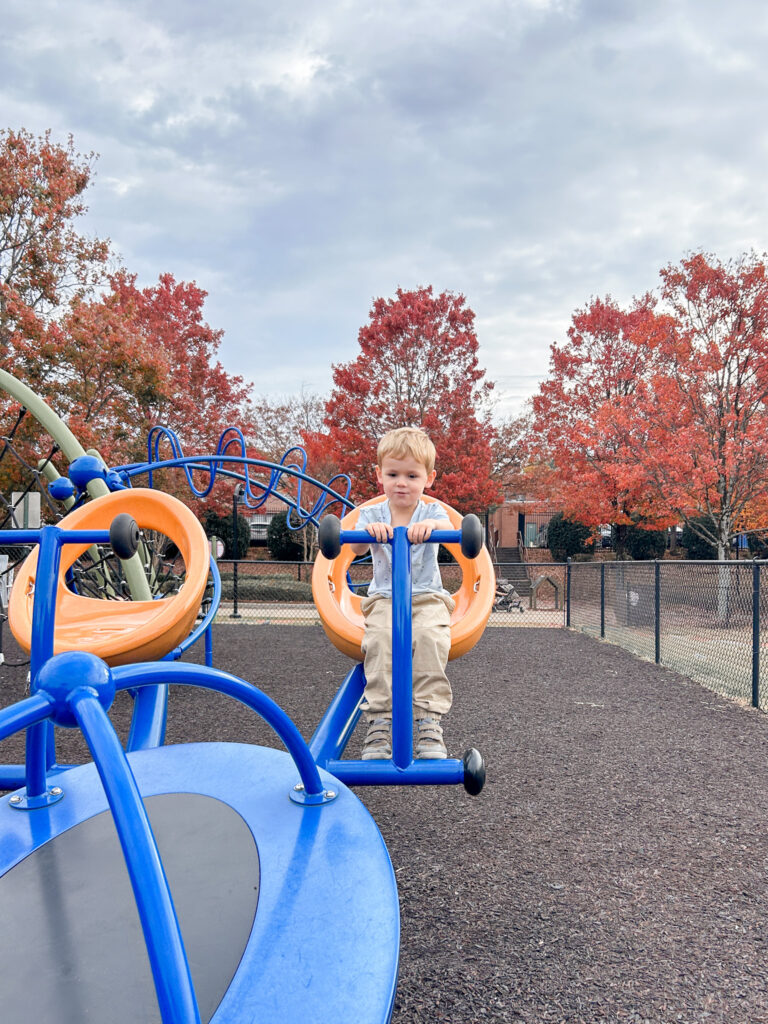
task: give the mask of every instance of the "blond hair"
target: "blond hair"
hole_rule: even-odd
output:
[[[428,475],[434,470],[436,456],[436,450],[434,444],[425,432],[419,428],[409,427],[403,427],[388,431],[380,440],[377,449],[377,461],[380,468],[385,457],[390,457],[396,459],[411,457],[425,466]]]

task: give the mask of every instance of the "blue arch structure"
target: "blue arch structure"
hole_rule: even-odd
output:
[[[215,454],[200,456],[185,456],[177,435],[167,426],[155,426],[148,435],[148,461],[118,466],[112,471],[123,485],[128,485],[136,476],[147,475],[147,486],[152,487],[154,473],[163,469],[176,468],[182,470],[193,497],[204,498],[210,494],[219,476],[241,482],[244,486],[243,502],[250,510],[257,511],[273,493],[289,506],[288,527],[297,531],[310,522],[317,526],[322,515],[337,504],[348,510],[355,506],[350,499],[351,481],[347,474],[338,473],[326,484],[307,474],[307,452],[299,445],[286,450],[278,463],[248,457],[243,432],[237,427],[229,427],[221,434]],[[319,490],[319,496],[308,509],[303,506],[302,494],[304,485],[310,485]],[[295,496],[279,488],[284,478],[296,484]],[[250,472],[255,469],[268,471],[269,479],[265,482],[255,479]],[[199,488],[194,479],[194,472],[208,474],[205,486]],[[164,441],[170,447],[171,458],[160,458],[160,448]]]
[[[132,487],[134,480],[145,477],[148,486],[154,486],[154,474],[160,470],[173,469],[182,471],[194,498],[205,498],[219,479],[243,485],[243,504],[257,511],[273,493],[289,506],[288,527],[297,531],[309,522],[318,525],[321,516],[331,507],[351,508],[349,475],[339,474],[326,484],[307,474],[307,454],[299,445],[289,449],[278,463],[247,457],[243,432],[237,427],[227,428],[221,435],[215,452],[209,455],[185,456],[177,435],[168,427],[156,426],[148,433],[147,461],[110,468],[96,455],[81,455],[71,462],[67,476],[61,476],[49,483],[49,493],[55,500],[67,503],[67,511],[72,511],[90,499],[94,481],[105,484],[110,492]],[[161,685],[135,690],[133,715],[127,745],[129,751],[148,749],[164,743],[167,715],[168,687]],[[173,662],[202,638],[205,644],[206,665],[213,665],[211,629],[221,599],[221,580],[213,557],[211,563],[212,593],[209,608],[187,638],[163,659]],[[22,765],[0,765],[0,788],[14,789],[24,784],[25,770]],[[47,772],[54,774],[72,766],[56,763],[53,729],[47,729]],[[303,487],[311,485],[320,493],[308,509],[302,503]],[[207,481],[201,488],[195,481],[195,474],[207,474]],[[165,444],[170,448],[170,458],[161,458],[160,449]],[[280,486],[285,480],[294,484],[295,494]],[[256,478],[255,471],[268,476],[266,482]],[[333,489],[336,482],[342,485],[341,492]]]

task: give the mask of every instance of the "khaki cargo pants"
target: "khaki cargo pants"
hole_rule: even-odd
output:
[[[417,718],[419,710],[440,716],[448,712],[452,703],[451,685],[445,673],[450,647],[450,617],[456,603],[448,595],[428,594],[413,594],[412,602],[413,707]],[[365,618],[365,631],[362,645],[366,683],[362,708],[368,718],[378,714],[392,715],[392,599],[377,594],[362,600],[362,611]]]

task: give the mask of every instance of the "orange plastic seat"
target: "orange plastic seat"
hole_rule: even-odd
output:
[[[147,601],[124,601],[102,600],[75,594],[66,586],[66,573],[76,560],[86,552],[91,545],[66,544],[62,548],[56,599],[54,653],[77,650],[93,653],[111,665],[160,659],[177,646],[191,631],[200,608],[209,572],[208,544],[203,528],[193,513],[179,500],[160,491],[137,488],[118,491],[92,501],[63,518],[59,526],[65,529],[108,529],[114,517],[123,512],[129,513],[142,529],[156,530],[169,538],[178,548],[185,565],[185,580],[178,593],[170,597]],[[38,553],[36,548],[18,570],[9,601],[8,614],[10,628],[21,647],[29,653],[31,645],[34,590]]]
[[[313,568],[312,581],[313,598],[326,634],[337,649],[355,660],[363,661],[361,646],[364,629],[364,620],[361,609],[361,598],[350,590],[347,580],[347,571],[355,557],[349,545],[343,545],[337,558],[329,560],[319,552]],[[451,647],[449,659],[453,660],[471,649],[483,633],[491,612],[495,593],[495,577],[490,555],[484,546],[476,558],[471,559],[464,556],[458,544],[448,544],[447,548],[460,565],[462,572],[462,581],[459,589],[453,596],[456,606],[451,618]],[[381,503],[386,498],[377,497],[354,509],[342,519],[342,530],[352,530],[356,528],[360,508]],[[441,505],[448,514],[452,529],[460,529],[462,516],[454,509],[441,501],[425,496],[423,500]]]

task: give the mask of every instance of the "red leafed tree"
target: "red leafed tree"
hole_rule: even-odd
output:
[[[493,465],[492,476],[499,486],[505,499],[525,499],[534,494],[532,483],[532,464],[531,443],[532,405],[528,402],[524,411],[520,415],[503,417],[495,423],[495,430],[492,442]]]
[[[646,296],[624,311],[611,298],[593,300],[586,308],[574,314],[565,345],[552,344],[549,374],[534,399],[531,444],[539,463],[537,475],[540,495],[554,501],[568,517],[595,528],[604,522],[626,527],[641,513],[649,523],[664,519],[667,509],[650,506],[634,454],[641,445],[635,408],[658,362],[657,338],[664,330],[665,319],[656,314],[651,296]]]
[[[139,289],[135,276],[122,272],[111,277],[111,291],[97,302],[75,305],[64,325],[69,344],[63,366],[68,379],[67,418],[74,434],[96,448],[109,464],[145,459],[147,434],[152,426],[163,424],[176,431],[186,454],[213,454],[222,431],[229,426],[242,426],[248,390],[241,378],[229,375],[216,358],[222,333],[211,328],[202,317],[206,293],[193,283],[177,282],[171,274],[162,274],[157,285]],[[190,493],[179,473],[170,473],[158,482],[190,503]],[[226,509],[231,499],[231,484],[221,483],[205,506]],[[171,456],[170,448],[160,454]]]
[[[642,460],[646,486],[654,497],[662,499],[700,536],[717,546],[719,559],[729,557],[731,538],[745,526],[765,530],[768,491],[768,271],[764,260],[751,253],[725,263],[699,252],[662,271],[663,294],[672,315],[669,329],[657,338],[659,364],[642,409],[646,434]]]
[[[378,493],[375,472],[377,440],[388,430],[400,426],[418,426],[426,430],[437,448],[437,477],[432,493],[465,512],[484,510],[500,498],[499,486],[491,479],[493,430],[485,414],[491,386],[477,360],[478,343],[474,328],[474,314],[461,295],[445,292],[435,296],[430,286],[411,291],[398,290],[394,299],[377,299],[358,337],[361,352],[353,362],[333,366],[334,387],[326,406],[325,432],[309,434],[305,439],[313,463],[319,459],[351,475],[358,500]]]
[[[63,306],[75,296],[83,295],[105,279],[109,243],[85,237],[76,230],[73,223],[87,210],[82,198],[91,178],[94,155],[83,156],[75,151],[71,137],[65,147],[51,141],[50,132],[38,138],[24,130],[0,130],[0,360],[5,368],[24,377],[30,386],[43,391],[53,371],[59,331],[58,316]]]
[[[162,274],[157,285],[138,289],[135,275],[122,273],[111,278],[112,290],[120,308],[125,314],[149,372],[129,393],[135,420],[140,420],[143,428],[159,423],[167,424],[178,433],[186,450],[199,453],[214,451],[221,432],[228,426],[242,426],[248,390],[241,377],[227,374],[217,357],[223,332],[210,327],[202,317],[206,293],[194,283],[177,282],[171,273]]]
[[[203,320],[205,293],[194,284],[179,283],[166,273],[155,287],[139,289],[135,277],[124,271],[108,277],[109,244],[78,233],[75,222],[86,210],[83,198],[92,176],[93,153],[84,157],[76,152],[71,138],[64,147],[51,141],[49,132],[39,138],[23,131],[0,131],[0,364],[36,391],[67,423],[85,447],[96,446],[110,464],[145,457],[148,427],[162,421],[176,430],[188,452],[212,451],[223,427],[242,423],[242,408],[247,392],[241,379],[227,375],[217,358],[221,334]],[[31,462],[48,450],[51,442],[28,416],[14,438],[15,448]],[[5,459],[0,470],[0,486],[5,490],[15,489],[21,464]],[[0,394],[3,433],[15,420],[18,407]]]

